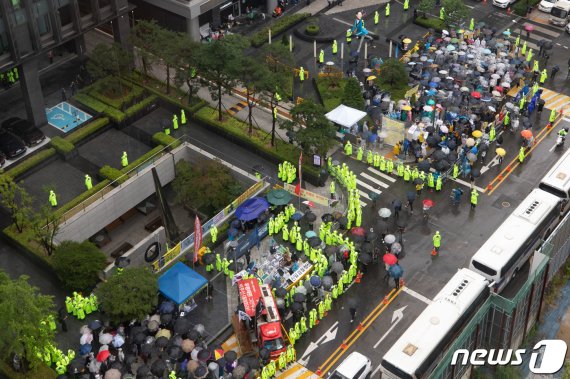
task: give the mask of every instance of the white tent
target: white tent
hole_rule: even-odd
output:
[[[367,115],[366,112],[361,111],[341,104],[336,108],[325,115],[329,121],[340,125],[347,128],[351,127],[361,120]]]

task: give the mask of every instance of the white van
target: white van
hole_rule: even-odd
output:
[[[552,8],[550,17],[549,22],[554,25],[559,26],[565,27],[570,19],[570,1],[566,0],[558,0]]]
[[[357,352],[353,352],[345,359],[331,375],[328,379],[366,379],[370,377],[371,372],[372,368],[370,359],[363,355]]]

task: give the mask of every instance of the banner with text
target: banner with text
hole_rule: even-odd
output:
[[[383,116],[382,119],[382,131],[386,133],[386,137],[384,139],[384,143],[393,146],[399,141],[403,141],[405,134],[405,123],[401,121],[396,120]]]
[[[329,206],[329,199],[326,197],[307,190],[305,189],[301,189],[300,192],[300,197],[304,198],[311,201],[325,206]],[[297,196],[295,192],[295,186],[287,183],[284,183],[284,189],[294,195]]]

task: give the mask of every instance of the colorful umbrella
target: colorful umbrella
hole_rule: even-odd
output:
[[[109,350],[103,350],[98,353],[96,357],[97,361],[102,362],[103,362],[108,358],[110,354]]]
[[[368,77],[367,76],[367,81],[371,81],[377,79],[377,77],[373,75]]]
[[[526,129],[521,132],[521,136],[526,139],[528,139],[532,138],[532,134],[531,130],[527,129]]]
[[[393,265],[397,263],[398,259],[394,254],[388,253],[383,255],[383,261],[384,263],[389,265]]]
[[[364,228],[360,227],[355,227],[351,229],[351,234],[354,235],[360,236],[364,236],[366,232]]]
[[[506,154],[506,153],[505,149],[501,148],[497,148],[495,151],[497,155],[502,156],[500,157],[504,157]]]
[[[412,42],[413,41],[409,38],[404,38],[402,42],[408,44]]]
[[[481,93],[476,91],[472,91],[474,92],[471,92],[471,96],[476,99],[480,99],[481,97]]]
[[[480,138],[482,136],[482,132],[480,130],[476,130],[472,132],[472,136],[476,138]]]

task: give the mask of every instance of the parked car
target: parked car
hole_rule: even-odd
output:
[[[26,120],[17,117],[13,117],[6,120],[1,124],[3,129],[16,135],[22,139],[26,145],[31,147],[40,143],[46,138],[44,134],[41,130],[30,123]]]
[[[548,13],[550,13],[554,4],[558,1],[556,0],[542,0],[539,4],[538,9],[541,11]]]
[[[516,0],[493,0],[493,5],[494,5],[501,8],[507,8],[511,5],[515,3]]]
[[[27,149],[23,141],[17,136],[11,133],[4,130],[5,129],[0,129],[0,151],[9,159],[13,159],[25,153]]]
[[[370,359],[363,355],[357,352],[353,352],[345,359],[331,375],[328,379],[365,379],[370,377],[372,369],[371,363]]]

